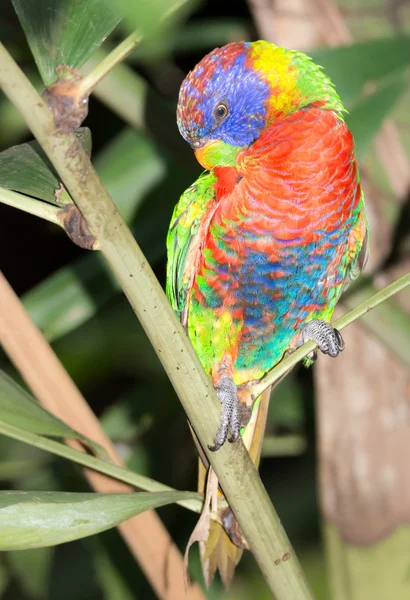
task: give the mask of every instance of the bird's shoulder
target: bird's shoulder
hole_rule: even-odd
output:
[[[218,179],[214,173],[205,172],[183,193],[174,210],[167,238],[168,261],[167,266],[167,295],[174,309],[178,313],[183,323],[188,293],[191,287],[202,245],[216,201],[215,185]]]

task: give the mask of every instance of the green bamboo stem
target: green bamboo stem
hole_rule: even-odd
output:
[[[209,452],[207,446],[212,443],[219,421],[220,405],[213,388],[151,269],[140,249],[94,170],[87,155],[74,135],[57,130],[48,107],[4,48],[0,43],[0,84],[4,92],[20,112],[50,159],[86,220],[91,231],[99,240],[102,253],[110,266],[151,341],[183,405],[189,419],[212,465],[243,532],[271,590],[278,600],[306,600],[314,598],[289,541],[259,476],[242,442],[227,444],[216,453]]]
[[[140,42],[142,39],[141,33],[136,31],[130,35],[104,58],[95,68],[82,79],[77,88],[78,97],[83,98],[90,95],[94,89],[98,84],[113,68],[124,60]]]
[[[360,304],[333,323],[334,327],[340,330],[344,328],[362,316],[366,314],[383,302],[392,296],[410,285],[410,272]],[[317,346],[310,340],[290,355],[282,360],[279,364],[266,374],[264,378],[257,384],[251,388],[256,398],[267,388],[275,383]]]
[[[58,214],[61,209],[53,205],[29,197],[23,194],[1,187],[0,188],[0,202],[41,218],[59,226],[63,227],[58,217]]]
[[[78,451],[66,445],[45,437],[26,431],[0,420],[0,434],[66,459],[88,468],[90,468],[101,473],[145,491],[153,492],[176,491],[172,488],[149,478],[109,462],[104,461],[88,454]],[[202,496],[198,493],[198,500],[184,500],[177,503],[192,512],[200,513],[202,508]]]

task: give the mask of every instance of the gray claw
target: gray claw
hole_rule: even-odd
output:
[[[232,443],[238,439],[240,434],[240,423],[237,390],[235,383],[228,377],[222,377],[216,390],[218,396],[222,405],[222,411],[219,426],[214,441],[214,445],[208,447],[212,452],[219,450],[228,438],[228,431],[231,430],[231,437],[227,440]]]
[[[345,346],[343,339],[339,331],[335,329],[326,321],[316,319],[307,323],[301,331],[301,344],[302,344],[309,340],[315,341],[322,353],[330,355],[332,357],[337,357],[340,352],[344,350]]]

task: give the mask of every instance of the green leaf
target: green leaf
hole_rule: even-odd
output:
[[[134,130],[127,128],[122,132],[100,152],[95,162],[95,167],[103,182],[116,204],[121,214],[127,223],[131,223],[134,218],[139,207],[146,195],[154,186],[158,185],[165,176],[166,166],[163,158],[156,149],[153,143],[142,134]]]
[[[129,2],[129,0],[111,0],[113,7],[120,7],[121,12],[125,18],[125,23],[130,31],[139,30],[145,39],[155,36],[161,43],[160,35],[164,29],[172,26],[193,10],[198,3],[198,0],[150,0],[150,2]]]
[[[197,493],[185,492],[172,492],[112,494],[50,492],[26,492],[4,491],[0,493],[0,551],[25,549],[52,546],[92,535],[108,529],[144,511],[182,500],[197,498]]]
[[[41,435],[63,438],[71,438],[80,440],[93,449],[96,453],[104,458],[106,457],[106,452],[100,445],[93,442],[84,436],[77,432],[39,405],[33,397],[22,388],[15,383],[4,371],[0,370],[0,420],[8,424],[12,425],[29,432]]]
[[[58,203],[56,197],[56,193],[60,188],[60,181],[53,167],[38,143],[34,141],[11,147],[0,153],[0,186],[40,199],[55,205],[70,201],[68,193],[63,189]],[[91,131],[87,128],[79,128],[75,133],[88,154],[91,155]]]
[[[360,160],[366,154],[374,137],[379,130],[383,121],[389,114],[402,95],[407,91],[408,85],[404,76],[400,74],[400,77],[394,78],[394,80],[381,87],[358,103],[354,107],[346,117],[346,121],[354,136],[357,156]]]
[[[80,68],[96,48],[97,49],[120,21],[120,17],[111,0],[12,0],[13,4],[26,35],[27,40],[45,85],[48,86],[57,80],[55,69],[58,65],[66,65],[76,68]]]
[[[168,486],[136,472],[132,470],[119,466],[86,453],[74,449],[62,443],[24,430],[4,422],[0,420],[0,434],[12,442],[15,440],[31,447],[33,451],[41,450],[66,459],[83,466],[104,474],[117,480],[122,481],[140,489],[155,493],[160,492],[177,492]],[[195,512],[200,513],[203,499],[201,494],[195,493],[193,499],[176,500],[180,505]]]
[[[309,54],[315,62],[322,66],[333,81],[340,96],[348,108],[363,92],[365,84],[369,82],[375,82],[399,70],[403,70],[410,65],[410,36],[398,36],[393,38],[389,38],[354,44],[350,46],[311,51]]]

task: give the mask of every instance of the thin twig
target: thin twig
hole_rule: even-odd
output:
[[[163,484],[117,465],[100,459],[59,442],[22,429],[0,420],[0,434],[23,443],[68,460],[85,467],[144,491],[155,492],[178,491]],[[200,513],[202,508],[202,497],[198,492],[198,500],[185,500],[177,502],[180,506],[196,513]],[[110,489],[109,493],[123,493],[131,490],[126,486],[121,486],[121,491],[120,488],[114,490]],[[99,488],[97,491],[102,492]]]
[[[90,95],[98,84],[113,68],[124,60],[140,42],[143,38],[139,32],[134,32],[113,50],[88,74],[82,79],[77,88],[78,97],[83,98]]]
[[[1,187],[0,188],[0,202],[41,218],[59,226],[63,227],[62,223],[59,219],[58,214],[61,209],[58,207],[42,201],[32,198],[20,193]]]

